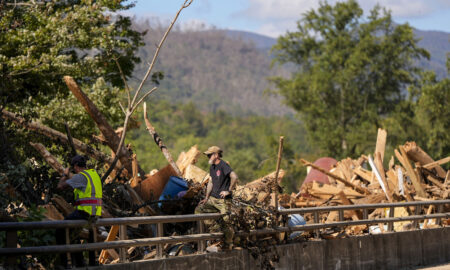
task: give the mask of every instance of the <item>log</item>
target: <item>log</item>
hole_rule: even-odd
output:
[[[44,216],[49,220],[64,220],[64,216],[59,212],[53,204],[45,204],[47,205],[43,205],[39,206],[40,210],[41,208],[45,209]]]
[[[343,183],[347,186],[349,186],[355,189],[355,190],[364,194],[371,194],[371,192],[366,188],[361,187],[353,184],[340,177],[333,174],[317,166],[310,162],[303,159],[300,159],[301,162],[307,166],[310,166],[319,171]]]
[[[381,158],[381,162],[383,162],[384,158],[385,149],[387,134],[386,130],[379,128],[378,127],[378,132],[377,137],[376,146],[374,154],[375,158],[378,152],[379,153],[380,153]]]
[[[69,89],[74,95],[82,105],[97,125],[105,139],[105,142],[111,150],[116,151],[120,143],[120,139],[115,132],[115,131],[109,124],[107,120],[103,114],[99,111],[95,105],[85,94],[79,87],[73,78],[69,76],[64,76],[64,80]],[[119,159],[121,163],[130,174],[132,172],[131,155],[123,145],[119,153]],[[142,170],[142,176],[144,173]]]
[[[244,187],[246,188],[253,189],[257,191],[262,191],[266,190],[266,188],[274,183],[276,175],[276,171],[273,172],[261,178],[259,178],[251,182],[246,184]],[[280,184],[286,172],[282,169],[280,169],[278,176],[278,185]]]
[[[409,159],[413,160],[414,162],[418,162],[422,166],[426,165],[430,163],[433,163],[434,161],[427,153],[418,146],[417,146],[415,142],[406,142],[404,146],[404,150],[406,153]],[[435,169],[439,177],[444,178],[445,178],[446,174],[445,170],[441,167],[438,164],[435,168]]]
[[[57,195],[55,194],[51,199],[52,201],[58,209],[62,212],[64,216],[66,216],[73,212],[74,210],[73,206],[65,201],[65,199],[59,195]]]
[[[30,145],[36,149],[43,157],[50,166],[61,175],[64,174],[65,169],[58,161],[42,144],[30,142]]]
[[[399,148],[403,161],[402,165],[404,166],[413,183],[413,185],[416,191],[416,194],[420,196],[421,197],[427,198],[427,194],[426,193],[423,189],[415,172],[410,163],[409,159],[405,150],[403,146],[399,146]]]
[[[173,159],[172,156],[165,145],[164,144],[162,140],[156,132],[154,128],[151,124],[148,118],[147,113],[146,103],[145,102],[143,106],[144,108],[144,117],[147,129],[152,137],[157,146],[159,147],[164,156],[172,167],[178,177],[182,177],[182,173]]]
[[[36,122],[32,121],[28,121],[21,117],[17,116],[13,113],[3,110],[2,115],[3,118],[14,122],[29,130],[34,131],[50,138],[56,140],[60,141],[66,144],[70,144],[66,135],[58,131]],[[75,147],[79,150],[84,153],[88,156],[102,162],[107,162],[105,163],[111,164],[113,160],[110,156],[106,155],[103,153],[84,143],[77,139],[73,138],[73,142]]]

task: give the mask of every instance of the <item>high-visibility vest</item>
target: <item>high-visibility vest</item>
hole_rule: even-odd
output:
[[[87,184],[84,193],[82,190],[75,188],[74,191],[75,201],[75,205],[77,210],[81,210],[86,212],[93,217],[94,215],[99,216],[101,215],[102,195],[102,186],[100,177],[94,169],[90,169],[80,172],[87,180]]]

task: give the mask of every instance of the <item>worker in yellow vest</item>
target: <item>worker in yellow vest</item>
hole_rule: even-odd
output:
[[[102,215],[102,187],[101,178],[95,170],[86,168],[86,157],[79,155],[75,155],[71,161],[71,166],[76,174],[71,174],[69,168],[66,169],[59,182],[57,187],[60,189],[73,188],[75,203],[75,211],[68,215],[64,220],[76,220],[78,219],[91,220]],[[84,266],[84,260],[81,253],[75,253],[72,257],[73,263],[77,266]],[[64,230],[57,230],[57,240],[59,244],[65,244]],[[89,252],[89,265],[95,265],[95,252]],[[67,258],[65,253],[61,257],[61,264],[67,266]],[[93,242],[93,235],[91,231],[89,237],[89,242]]]

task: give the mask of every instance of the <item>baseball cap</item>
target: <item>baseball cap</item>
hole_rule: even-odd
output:
[[[208,148],[204,153],[206,155],[212,154],[215,153],[222,153],[222,150],[217,146],[212,146]]]
[[[83,156],[79,155],[75,155],[71,160],[71,166],[75,166],[76,165],[80,167],[86,167],[86,158]]]

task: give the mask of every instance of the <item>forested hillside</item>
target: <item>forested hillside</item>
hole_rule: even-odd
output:
[[[252,113],[265,116],[291,114],[293,111],[282,103],[282,98],[264,93],[267,89],[273,87],[268,84],[267,77],[276,76],[289,76],[290,70],[285,67],[270,68],[271,61],[270,48],[276,43],[276,39],[249,32],[216,29],[200,31],[174,31],[168,39],[166,47],[161,53],[161,57],[156,69],[164,72],[165,78],[161,83],[161,88],[155,96],[175,102],[187,102],[191,101],[202,111],[216,111],[220,109],[235,115],[245,115]],[[439,78],[444,78],[447,74],[445,63],[446,59],[446,53],[450,51],[450,34],[443,32],[414,30],[416,38],[420,39],[418,45],[424,48],[430,52],[430,60],[420,60],[420,66],[426,69],[434,70]],[[150,56],[155,50],[158,38],[163,34],[161,27],[154,23],[134,21],[134,25],[141,31],[148,30],[145,40],[146,45],[140,49],[138,55],[144,61],[135,69],[134,78],[141,78],[147,66]]]
[[[279,98],[263,94],[269,86],[267,76],[288,76],[288,71],[284,68],[278,68],[270,69],[271,60],[268,55],[268,51],[257,48],[256,44],[237,38],[229,37],[224,31],[210,30],[211,31],[186,32],[176,31],[172,32],[167,41],[166,46],[161,52],[160,59],[155,69],[163,72],[165,77],[161,82],[161,86],[156,95],[158,99],[168,99],[174,103],[179,102],[185,103],[191,101],[202,111],[214,112],[221,110],[237,115],[247,115],[252,112],[261,115],[282,115],[293,112],[281,104]],[[149,58],[154,52],[157,41],[163,34],[160,28],[150,28],[146,23],[137,24],[139,31],[148,30],[145,40],[146,45],[139,50],[139,56],[143,61],[135,70],[134,77],[141,78],[148,64]]]

